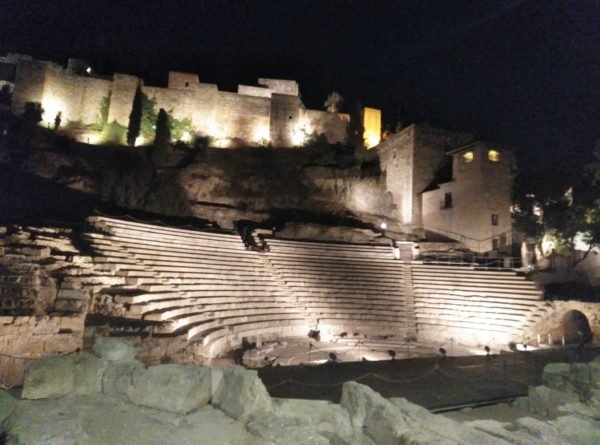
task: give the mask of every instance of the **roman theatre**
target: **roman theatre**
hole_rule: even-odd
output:
[[[334,113],[304,109],[296,82],[261,79],[257,87],[240,87],[238,93],[221,92],[185,73],[172,73],[167,88],[143,87],[143,91],[161,107],[172,107],[178,120],[190,119],[193,131],[212,131],[211,122],[220,124],[222,147],[210,147],[190,157],[185,150],[173,151],[171,165],[152,167],[140,147],[96,147],[64,138],[82,136],[67,127],[57,133],[39,128],[36,150],[9,132],[3,135],[0,156],[3,211],[0,220],[0,373],[11,384],[18,384],[29,361],[43,356],[88,350],[97,337],[125,337],[135,344],[145,364],[168,363],[218,364],[227,359],[257,366],[316,363],[324,360],[361,361],[446,353],[454,355],[555,347],[598,339],[600,332],[599,303],[570,299],[559,301],[546,298],[543,283],[526,256],[516,259],[510,209],[512,155],[504,146],[424,125],[410,125],[367,150],[350,151],[337,142],[342,139],[347,119]],[[139,79],[115,74],[113,79],[96,79],[34,60],[14,57],[3,61],[12,66],[15,108],[36,100],[74,122],[93,120],[106,97],[109,120],[125,125]],[[328,137],[329,147],[296,146],[297,128],[310,124]],[[147,173],[156,200],[122,202],[136,193]],[[131,162],[126,173],[115,170],[118,156]],[[259,138],[271,138],[276,148],[256,145]],[[170,207],[177,199],[185,203],[185,212]],[[71,215],[67,218],[56,216],[58,207]],[[74,106],[94,102],[94,110]],[[117,202],[109,211],[100,203]],[[60,188],[60,198],[49,193]]]

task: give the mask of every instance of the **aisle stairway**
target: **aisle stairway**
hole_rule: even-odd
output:
[[[389,335],[401,338],[416,334],[412,309],[404,294],[403,271],[398,261],[394,259],[391,247],[384,246],[298,241],[269,238],[265,240],[268,247],[266,255],[275,273],[295,297],[298,305],[306,311],[314,328],[326,334],[357,333],[365,335]]]

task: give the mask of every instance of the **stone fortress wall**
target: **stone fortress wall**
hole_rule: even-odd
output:
[[[324,133],[330,143],[343,142],[345,138],[346,121],[336,113],[306,109],[300,100],[298,84],[294,81],[274,79],[258,79],[260,87],[240,85],[237,93],[221,91],[213,84],[201,83],[195,74],[170,72],[167,88],[144,85],[143,80],[135,76],[116,73],[110,78],[100,78],[89,74],[81,63],[70,63],[66,69],[54,63],[36,60],[26,56],[11,55],[0,59],[0,64],[16,66],[12,110],[14,114],[21,114],[26,101],[40,102],[45,111],[43,118],[46,125],[53,125],[55,116],[60,112],[63,123],[76,122],[86,125],[98,123],[101,119],[100,113],[103,101],[110,94],[109,123],[115,122],[126,128],[128,124],[134,95],[138,84],[147,97],[156,102],[156,110],[163,108],[176,120],[190,119],[193,132],[213,138],[216,147],[271,144],[277,147],[289,147],[301,145],[310,135]]]

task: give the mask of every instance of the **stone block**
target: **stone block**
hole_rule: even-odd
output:
[[[43,337],[44,342],[44,346],[43,348],[45,353],[62,353],[73,352],[77,350],[82,348],[82,339],[78,336],[70,334],[55,334],[49,335]]]
[[[68,289],[62,288],[58,291],[57,298],[60,299],[68,299],[81,300],[85,300],[89,297],[88,296],[87,292],[81,290],[73,289]]]
[[[530,435],[533,436],[537,443],[544,444],[554,444],[558,445],[563,443],[560,439],[560,433],[556,427],[548,422],[541,421],[530,417],[524,417],[516,420],[514,424],[516,428],[516,431],[521,431]]]
[[[556,390],[545,386],[529,387],[529,411],[536,414],[551,418],[555,417],[559,414],[558,407],[565,404],[579,402],[579,397],[576,393]]]
[[[207,404],[211,398],[211,369],[193,366],[170,364],[154,366],[144,370],[136,369],[132,377],[132,388],[128,395],[129,400],[134,404],[166,411],[185,414],[194,411]]]
[[[328,401],[316,400],[286,399],[273,399],[273,411],[279,417],[285,419],[297,419],[302,425],[314,427],[321,434],[327,437],[336,437],[341,440],[349,443],[353,440],[355,435],[347,413],[340,405]]]
[[[485,433],[498,439],[503,440],[511,444],[520,445],[538,445],[538,440],[523,431],[510,431],[511,424],[504,423],[494,420],[486,419],[484,420],[479,420],[464,422],[463,425],[470,427]]]
[[[60,299],[55,301],[54,308],[55,312],[60,312],[77,313],[82,312],[85,302],[82,300]]]
[[[8,391],[0,390],[0,426],[3,420],[9,416],[18,405],[18,400],[11,395]],[[1,432],[1,426],[0,429]]]
[[[591,384],[591,371],[590,366],[586,363],[573,363],[570,368],[569,379],[569,385],[567,385],[567,389],[572,388],[575,392],[579,394],[582,401],[587,399],[589,396],[589,392]]]
[[[32,363],[26,371],[22,395],[23,399],[37,399],[62,397],[68,394],[73,390],[75,379],[75,363],[70,357],[46,357]]]
[[[551,423],[557,428],[557,429],[561,437],[561,443],[567,443],[571,445],[581,445],[600,444],[600,424],[590,418],[577,415],[561,416]]]
[[[258,378],[257,371],[249,370],[239,366],[235,366],[223,370],[223,377],[212,401],[212,404],[218,407],[231,417],[245,424],[254,417],[262,416],[271,411],[272,403],[271,399],[261,380]]]
[[[215,396],[216,392],[219,387],[223,377],[223,369],[221,368],[210,368],[211,370],[211,398],[212,400]]]
[[[76,394],[94,394],[102,392],[102,381],[104,373],[106,369],[107,363],[101,359],[91,354],[85,353],[76,358],[73,391]]]
[[[544,368],[542,376],[542,380],[543,384],[551,388],[561,390],[565,390],[565,385],[568,379],[570,371],[570,365],[567,363],[548,363]]]
[[[546,386],[530,386],[528,391],[529,407],[529,412],[543,416],[548,417],[548,406],[551,400],[551,389]]]
[[[362,431],[377,444],[381,444],[398,443],[401,437],[405,436],[408,432],[408,427],[405,421],[400,414],[399,410],[391,403],[367,386],[354,382],[347,382],[343,384],[342,397],[340,404],[348,413],[352,424],[355,430]]]
[[[562,406],[558,407],[558,413],[570,415],[573,414],[582,416],[587,417],[595,421],[600,422],[600,404],[591,405],[579,402],[577,403],[568,403]]]
[[[590,371],[590,381],[592,388],[599,389],[600,391],[600,360],[596,359],[588,364]]]
[[[247,424],[246,429],[254,435],[263,439],[271,444],[282,445],[301,445],[305,444],[326,445],[330,445],[330,440],[325,437],[315,430],[314,426],[304,424],[296,419],[278,417],[273,412],[252,420]]]
[[[129,396],[133,390],[133,386],[132,383],[134,374],[143,372],[145,368],[141,362],[135,361],[131,361],[127,362],[109,362],[102,377],[102,392],[108,396],[115,397],[129,401]]]
[[[94,354],[101,358],[109,361],[126,363],[135,361],[136,351],[133,345],[124,340],[110,337],[98,337],[94,343],[93,350]]]

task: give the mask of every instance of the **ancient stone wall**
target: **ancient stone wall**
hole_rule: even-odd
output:
[[[243,85],[238,85],[238,89],[237,93],[243,95],[253,96],[258,97],[265,97],[270,98],[272,94],[272,90],[264,87],[260,87]]]
[[[582,327],[573,327],[575,331],[581,329],[582,336],[577,335],[577,332],[568,332],[570,329],[568,317],[575,311],[584,315],[596,342],[600,337],[600,303],[573,301],[552,301],[547,303],[547,308],[539,316],[538,322],[525,334],[529,343],[535,345],[539,343],[542,345],[550,344],[555,345],[561,344],[564,336],[566,343],[576,343],[582,339],[584,334]]]
[[[273,94],[271,100],[270,133],[270,141],[275,146],[282,146],[286,147],[299,145],[304,142],[306,135],[299,126],[300,104],[300,100],[297,96],[293,96],[280,94]]]
[[[218,100],[215,112],[216,128],[216,137],[223,142],[219,145],[225,147],[246,145],[244,143],[258,144],[269,139],[269,125],[272,125],[271,116],[271,107],[273,102],[267,98],[248,96],[225,92],[219,92],[218,96]]]
[[[403,225],[414,225],[412,210],[414,206],[413,202],[414,198],[412,178],[412,169],[414,154],[414,145],[416,126],[410,126],[399,133],[382,142],[376,149],[381,163],[381,169],[385,177],[386,189],[391,195],[393,202],[393,209],[389,216],[392,221],[394,220]]]
[[[297,82],[290,80],[276,79],[262,78],[258,78],[258,84],[266,87],[276,94],[295,96],[298,97],[299,95],[299,87]]]
[[[299,119],[303,107],[299,97],[299,87],[295,81],[275,79],[259,79],[259,83],[265,87],[240,86],[238,93],[218,91],[217,85],[200,83],[196,74],[169,72],[169,88],[143,87],[143,92],[156,102],[156,109],[164,108],[173,117],[178,120],[190,119],[194,132],[212,137],[215,147],[228,147],[270,144],[277,147],[300,146],[313,133],[324,133],[331,143],[344,141],[346,123],[334,113],[320,112],[310,109],[303,121]],[[23,60],[18,60],[12,109],[14,114],[22,114],[24,102],[31,101],[41,102],[45,110],[44,121],[46,125],[52,126],[57,113],[61,112],[62,122],[77,121],[85,124],[98,123],[100,116],[100,108],[105,97],[110,93],[111,99],[108,120],[127,128],[136,88],[144,83],[138,77],[124,74],[114,74],[112,81],[78,75],[52,63]]]
[[[42,102],[47,67],[43,64],[38,62],[27,62],[23,61],[17,65],[15,81],[15,89],[12,96],[11,103],[11,112],[16,115],[21,115],[24,110],[24,106],[26,102]]]
[[[129,123],[129,119],[136,90],[140,83],[140,79],[134,76],[122,74],[114,74],[111,91],[112,91],[111,100],[108,118],[108,123],[116,122],[122,126],[127,127]]]
[[[84,124],[100,123],[101,119],[101,108],[104,100],[111,92],[112,82],[107,80],[70,74],[47,69],[42,104],[45,111],[43,120],[53,126],[57,113],[61,112],[62,125],[66,124],[70,121],[79,121]]]
[[[301,109],[300,120],[305,123],[307,131],[313,134],[327,134],[329,143],[344,143],[346,138],[346,129],[347,123],[338,114],[316,110]]]
[[[84,321],[90,289],[81,280],[87,258],[81,256],[70,240],[71,231],[64,229],[9,226],[0,228],[0,247],[2,255],[0,259],[0,374],[13,383],[18,383],[22,378],[23,370],[30,360],[44,355],[68,353],[82,348]]]
[[[199,87],[199,79],[196,74],[179,72],[169,71],[168,78],[168,89],[193,89]]]

